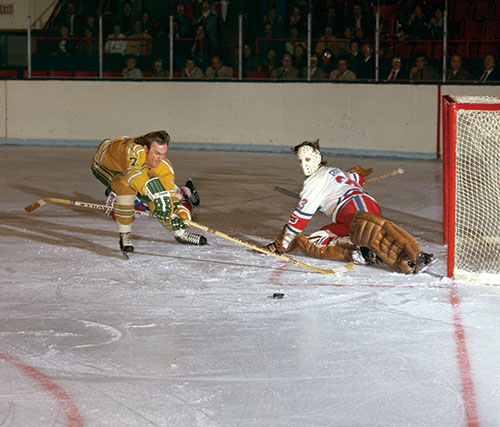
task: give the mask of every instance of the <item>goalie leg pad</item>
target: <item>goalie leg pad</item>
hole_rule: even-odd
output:
[[[420,264],[422,263],[423,251],[421,247],[414,237],[401,228],[384,218],[367,212],[357,212],[354,217],[350,227],[350,235],[351,239],[355,245],[363,246],[368,248],[376,254],[385,264],[398,271],[407,274],[417,272]]]
[[[325,259],[336,261],[352,261],[352,255],[356,248],[347,237],[342,237],[340,238],[325,230],[321,230],[310,235],[309,237],[301,233],[297,234],[296,242],[299,248],[303,250],[308,255],[316,258]]]

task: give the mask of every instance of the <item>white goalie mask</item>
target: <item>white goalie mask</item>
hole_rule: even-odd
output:
[[[309,176],[316,172],[320,166],[322,159],[320,151],[314,148],[309,145],[302,145],[297,151],[297,155],[299,159],[300,165],[305,176]]]

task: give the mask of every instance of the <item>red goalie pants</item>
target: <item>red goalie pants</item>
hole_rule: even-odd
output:
[[[349,230],[354,214],[358,211],[368,212],[380,216],[381,212],[379,205],[369,196],[357,195],[351,199],[341,208],[337,214],[335,223],[332,223],[321,228],[321,230],[328,230],[340,237],[349,235]]]

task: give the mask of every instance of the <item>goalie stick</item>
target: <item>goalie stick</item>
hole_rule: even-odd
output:
[[[214,228],[202,225],[190,220],[184,220],[185,223],[194,227],[208,232],[217,236],[231,241],[247,247],[254,250],[274,257],[298,266],[323,274],[339,274],[351,270],[355,265],[351,262],[336,270],[328,269],[320,269],[290,258],[286,256],[272,253],[258,246],[231,236],[216,230]],[[30,213],[48,203],[55,203],[101,210],[109,210],[109,206],[94,203],[55,198],[54,198],[45,197],[24,208],[29,213]],[[134,210],[134,214],[151,217],[155,216],[150,212]]]
[[[376,177],[366,180],[364,186],[387,178],[396,175],[400,174],[404,174],[404,170],[403,168],[399,168],[397,169],[392,171],[385,174],[380,175]],[[276,186],[274,190],[278,192],[293,198],[300,199],[300,197],[299,193],[296,193],[278,186]]]

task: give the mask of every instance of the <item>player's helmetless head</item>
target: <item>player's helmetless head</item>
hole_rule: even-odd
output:
[[[293,149],[297,154],[300,166],[305,176],[309,176],[316,172],[321,165],[327,164],[322,161],[322,156],[319,150],[319,140],[317,140],[312,142],[306,141],[294,147]]]
[[[166,131],[163,130],[151,132],[140,137],[136,138],[135,142],[140,145],[143,145],[146,153],[146,162],[149,166],[153,167],[157,167],[166,156],[168,149],[168,145],[170,141],[170,137]]]
[[[154,141],[149,148],[144,146],[146,153],[146,163],[153,168],[158,167],[161,161],[165,159],[168,149],[168,144],[159,145],[158,141]]]

